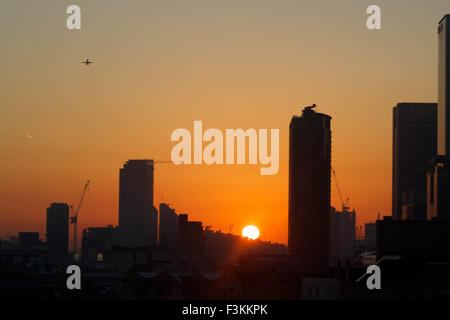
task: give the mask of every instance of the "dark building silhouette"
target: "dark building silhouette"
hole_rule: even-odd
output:
[[[19,232],[18,235],[19,246],[32,246],[37,245],[41,243],[39,239],[39,233],[37,232]]]
[[[405,219],[426,219],[427,169],[431,160],[436,154],[437,132],[437,105],[434,103],[399,103],[393,109],[393,184],[392,207],[392,215],[395,220],[401,220],[403,215]]]
[[[364,246],[367,251],[372,251],[376,250],[376,230],[377,224],[375,223],[366,223],[364,229]]]
[[[329,259],[329,238],[330,186],[331,152],[331,143],[330,116],[315,112],[312,106],[304,109],[300,117],[294,116],[290,122],[289,165],[289,222],[288,239],[290,252],[299,262],[305,271],[324,273],[328,269]]]
[[[188,214],[179,214],[179,233],[178,237],[179,243],[179,249],[187,251],[199,251],[203,249],[203,231],[202,222],[188,221]]]
[[[346,210],[338,211],[332,206],[330,209],[330,266],[336,267],[340,260],[344,266],[346,261],[351,260],[354,256],[356,252],[356,232],[355,226],[356,218],[356,214],[355,210],[351,211]]]
[[[157,211],[153,204],[154,163],[153,160],[128,160],[120,170],[119,195],[119,226],[120,244],[125,247],[150,246],[155,246],[157,243]]]
[[[437,220],[433,221],[398,221],[387,219],[377,221],[377,260],[385,256],[400,256],[411,259],[420,260],[422,259],[431,262],[443,262],[448,263],[448,259],[450,252],[450,220],[441,221]]]
[[[450,133],[449,129],[450,109],[450,36],[450,15],[446,14],[440,21],[438,27],[438,155],[448,155],[450,150]]]
[[[450,136],[449,122],[450,116],[450,40],[450,15],[446,14],[440,21],[438,25],[438,104],[437,137],[437,155],[433,160],[429,168],[427,176],[427,219],[445,219],[450,218],[450,166],[449,168]]]
[[[159,246],[174,250],[178,248],[179,219],[179,217],[176,213],[174,209],[170,208],[169,204],[160,203],[159,212]]]
[[[424,220],[423,212],[427,210],[426,201],[426,193],[425,195],[421,193],[416,193],[415,190],[408,190],[402,192],[402,203],[401,220]]]
[[[69,230],[69,206],[65,203],[52,203],[48,209],[47,207],[46,228],[46,239],[47,243],[51,248],[51,253],[57,262],[62,263],[66,263],[68,256]]]
[[[118,237],[118,227],[114,227],[110,225],[106,227],[91,227],[83,229],[81,257],[83,266],[92,267],[97,267],[102,266],[106,252],[111,249],[116,242]]]
[[[435,156],[427,174],[427,216],[428,220],[437,219],[450,219],[450,173],[449,158],[446,156]]]

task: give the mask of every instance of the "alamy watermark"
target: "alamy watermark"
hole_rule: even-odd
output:
[[[81,270],[79,266],[77,265],[69,265],[66,270],[66,273],[70,275],[67,279],[66,281],[66,285],[69,290],[71,290],[75,289],[80,290],[81,288]]]
[[[66,19],[66,25],[69,30],[80,30],[81,28],[81,10],[79,6],[77,5],[71,5],[67,7],[66,12],[66,13],[71,15]]]
[[[381,28],[381,8],[377,5],[371,5],[367,7],[366,12],[366,13],[370,15],[367,19],[366,21],[366,25],[369,30],[380,30]]]
[[[203,125],[202,121],[194,121],[193,140],[189,130],[182,128],[174,130],[171,135],[171,141],[179,142],[172,148],[171,159],[174,164],[200,164],[204,163],[209,165],[216,164],[246,164],[246,151],[248,148],[248,164],[259,164],[265,166],[260,168],[260,175],[273,175],[277,173],[279,168],[279,129],[270,129],[270,153],[268,145],[268,129],[248,129],[245,131],[242,129],[226,129],[225,134],[225,142],[223,133],[218,129],[211,128],[203,132]],[[203,148],[203,141],[210,143]],[[193,158],[192,155],[192,139],[193,141]]]
[[[66,21],[66,25],[69,30],[81,30],[81,8],[77,5],[72,4],[67,7],[66,12],[69,16]],[[366,14],[370,15],[366,21],[366,25],[369,30],[377,30],[381,29],[381,8],[377,5],[369,5],[366,10]]]

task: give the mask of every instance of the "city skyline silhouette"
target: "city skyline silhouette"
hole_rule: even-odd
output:
[[[420,298],[446,298],[450,297],[450,61],[450,2],[437,0],[431,5],[422,0],[386,1],[370,5],[360,2],[239,0],[221,1],[81,1],[74,5],[46,0],[35,3],[6,0],[0,12],[2,76],[0,80],[0,148],[0,298],[151,300],[334,300]],[[196,312],[189,303],[187,314]]]

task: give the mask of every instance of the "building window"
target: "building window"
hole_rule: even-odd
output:
[[[97,253],[97,261],[99,262],[103,262],[103,253]]]

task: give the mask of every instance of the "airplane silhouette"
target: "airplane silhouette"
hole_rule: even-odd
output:
[[[88,65],[95,62],[89,61],[89,59],[85,59],[87,60],[82,62],[82,63]]]

